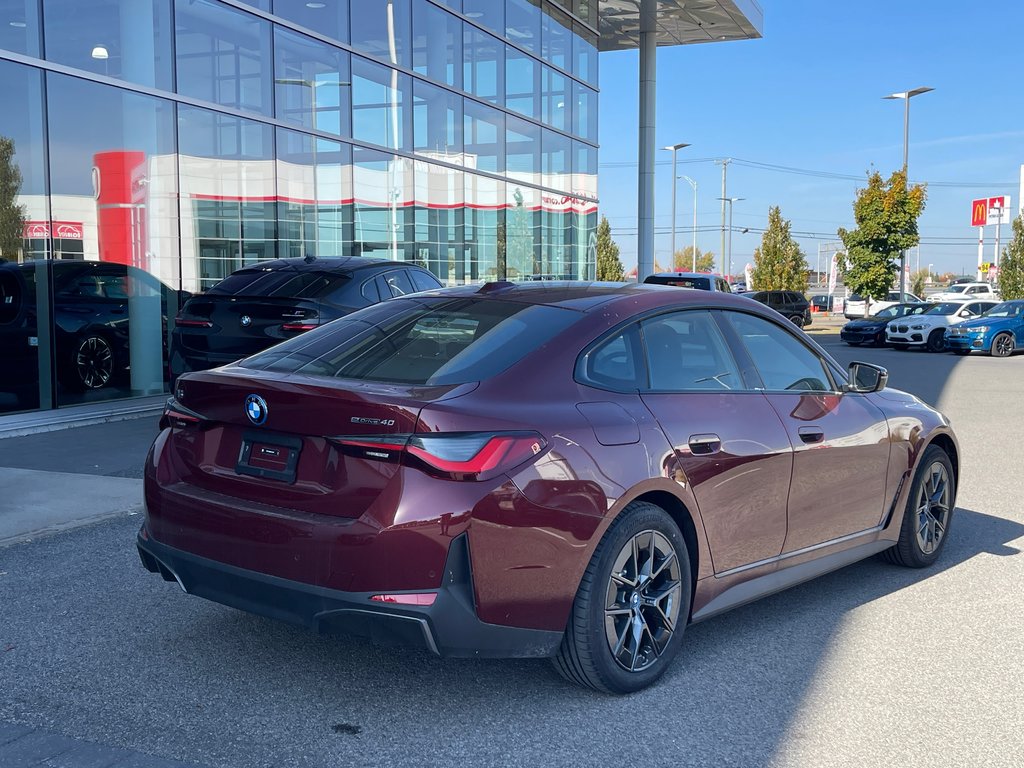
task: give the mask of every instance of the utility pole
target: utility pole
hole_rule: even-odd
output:
[[[731,162],[731,158],[724,158],[718,161],[722,166],[722,191],[721,198],[722,202],[721,209],[721,247],[720,251],[722,258],[722,265],[725,266],[726,240],[726,211],[727,189],[727,165]]]

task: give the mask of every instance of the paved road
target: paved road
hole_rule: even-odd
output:
[[[910,572],[873,559],[689,629],[677,665],[658,687],[624,699],[591,694],[564,684],[543,661],[452,661],[309,633],[192,598],[141,570],[131,546],[139,517],[124,517],[0,549],[0,720],[161,758],[221,767],[384,765],[607,765],[780,767],[857,766],[1020,766],[1024,761],[1024,564],[1019,449],[1024,439],[1024,355],[1008,360],[847,348],[828,335],[816,338],[844,362],[856,357],[888,366],[892,385],[908,389],[948,411],[964,446],[964,477],[951,538],[938,568]]]

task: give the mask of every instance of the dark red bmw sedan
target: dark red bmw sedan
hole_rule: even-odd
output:
[[[912,396],[886,388],[885,370],[860,363],[845,371],[791,323],[757,302],[730,294],[601,283],[496,283],[417,294],[365,309],[230,366],[181,377],[145,466],[146,519],[137,541],[144,566],[192,594],[322,631],[346,632],[429,649],[443,656],[552,657],[564,677],[599,690],[628,693],[656,680],[675,657],[686,625],[882,551],[895,563],[921,568],[936,560],[949,534],[960,460],[948,419]]]

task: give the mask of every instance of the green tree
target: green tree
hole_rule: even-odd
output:
[[[757,290],[784,290],[805,291],[808,284],[808,265],[804,255],[790,234],[790,221],[782,219],[780,207],[776,206],[769,209],[768,226],[763,234],[761,247],[755,249],[752,276],[753,287]]]
[[[624,271],[620,258],[620,251],[618,246],[612,238],[610,225],[606,217],[602,216],[601,220],[597,229],[596,262],[596,280],[601,281],[610,281],[617,282],[622,280]]]
[[[927,269],[920,269],[911,274],[909,286],[909,292],[919,297],[923,297],[926,285],[929,277],[929,273]]]
[[[677,250],[673,256],[673,269],[676,271],[691,271],[693,268],[693,254],[694,248],[691,244],[681,250]],[[714,268],[714,254],[710,251],[701,251],[698,246],[696,252],[697,256],[696,263],[696,271],[701,272],[712,272]]]
[[[877,171],[870,173],[866,188],[858,190],[853,207],[856,226],[853,230],[839,229],[838,234],[846,247],[845,282],[852,292],[874,299],[884,297],[891,288],[898,269],[900,253],[919,244],[918,219],[924,209],[926,200],[926,187],[920,184],[908,188],[906,173],[901,170],[894,172],[886,182]],[[871,301],[864,301],[864,312],[867,316]]]
[[[22,183],[22,175],[14,160],[15,147],[12,139],[0,136],[0,256],[16,261],[23,244],[25,215],[25,208],[16,202]]]
[[[1024,298],[1024,214],[1020,214],[1013,222],[1013,235],[1011,240],[1003,251],[1000,267],[998,280],[1000,295],[1003,300],[1019,299]]]

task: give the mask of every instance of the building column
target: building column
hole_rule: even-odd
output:
[[[656,46],[656,22],[657,0],[640,0],[639,86],[638,220],[638,266],[637,278],[640,283],[654,271],[654,212],[655,150]]]

